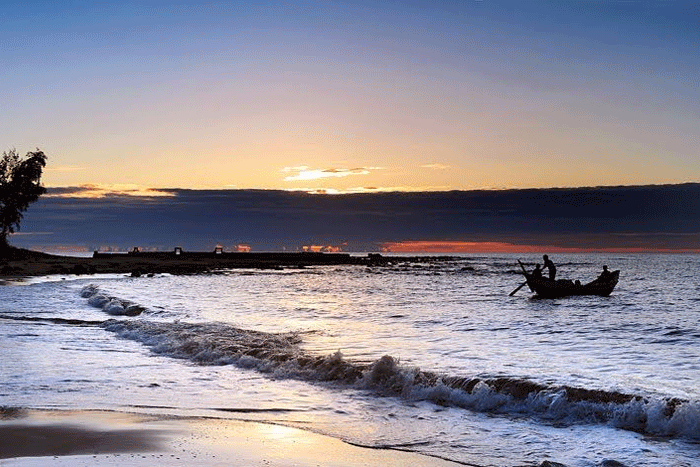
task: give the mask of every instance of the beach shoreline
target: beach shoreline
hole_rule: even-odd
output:
[[[444,261],[453,258],[449,256],[387,256],[377,253],[352,255],[348,253],[302,252],[140,252],[120,253],[95,253],[92,257],[63,256],[10,247],[10,249],[0,253],[0,279],[5,281],[27,277],[55,275],[127,274],[137,277],[152,274],[195,274],[208,273],[225,269],[271,269],[300,268],[316,266],[346,266],[350,265],[370,267],[391,265],[397,261],[408,262]]]
[[[409,465],[439,467],[459,465],[453,462],[421,454],[380,447],[366,447],[351,445],[337,438],[283,425],[225,418],[188,417],[86,408],[74,410],[5,407],[0,407],[0,465],[31,467],[48,465],[57,466],[130,465],[216,466],[237,466],[262,465],[269,466],[380,466],[388,467]],[[361,256],[330,253],[239,253],[232,254],[200,253],[181,254],[175,258],[171,253],[102,254],[91,257],[60,256],[13,248],[0,259],[0,284],[46,275],[135,274],[165,273],[176,274],[200,274],[228,268],[279,268],[321,265],[385,265],[394,259],[376,254]]]
[[[395,467],[409,465],[431,467],[446,467],[460,465],[452,462],[415,453],[388,449],[353,446],[338,439],[299,429],[279,425],[229,419],[180,417],[99,410],[70,410],[4,409],[0,421],[0,465],[30,467],[49,465],[58,466],[128,465],[139,466],[162,464],[177,466],[249,466],[253,465],[310,467],[317,466],[372,466]]]
[[[7,279],[25,277],[64,274],[84,275],[91,274],[128,273],[136,276],[148,274],[190,274],[205,273],[221,269],[246,268],[269,269],[323,265],[369,265],[383,263],[381,255],[354,256],[349,254],[327,253],[227,253],[205,252],[154,252],[114,254],[97,253],[90,257],[62,256],[9,247],[11,248],[0,253],[0,278]]]

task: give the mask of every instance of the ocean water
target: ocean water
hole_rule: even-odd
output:
[[[507,295],[522,282],[516,259],[533,264],[540,256],[492,254],[408,262],[397,256],[391,267],[317,267],[277,270],[229,270],[210,275],[134,277],[114,275],[44,277],[0,286],[0,406],[61,409],[81,408],[263,421],[297,427],[332,436],[357,445],[413,451],[473,466],[537,466],[548,460],[570,466],[700,466],[700,256],[687,255],[552,255],[560,278],[593,280],[604,265],[621,270],[620,283],[610,297],[574,297],[554,300],[533,299],[525,287],[512,297]]]

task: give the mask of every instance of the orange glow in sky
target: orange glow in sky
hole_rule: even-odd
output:
[[[648,253],[652,252],[661,253],[700,253],[700,249],[632,248],[578,248],[547,245],[520,245],[501,242],[475,242],[453,241],[408,241],[406,242],[388,242],[383,245],[383,251],[397,253],[526,253],[530,254],[543,253],[610,253],[614,252],[625,253]]]

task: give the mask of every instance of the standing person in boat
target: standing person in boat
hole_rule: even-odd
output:
[[[544,268],[545,266],[548,270],[549,274],[549,279],[551,280],[555,280],[556,272],[556,268],[554,264],[549,258],[547,254],[543,254]]]

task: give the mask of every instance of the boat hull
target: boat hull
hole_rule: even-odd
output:
[[[600,296],[609,296],[613,291],[618,282],[620,270],[617,270],[610,273],[609,277],[605,278],[599,278],[586,284],[577,284],[569,280],[557,280],[553,281],[546,278],[535,278],[530,274],[526,274],[527,284],[532,291],[535,292],[537,297],[546,298],[558,298],[570,296],[583,296],[587,295]]]

